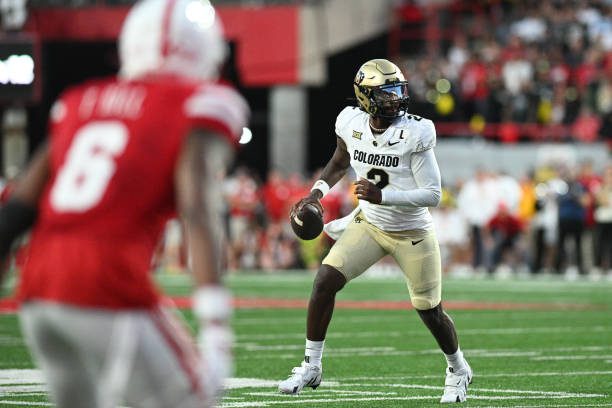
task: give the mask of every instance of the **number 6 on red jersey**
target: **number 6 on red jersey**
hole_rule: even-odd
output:
[[[102,198],[109,182],[116,170],[116,158],[124,152],[128,139],[128,130],[124,124],[118,121],[98,121],[87,124],[77,131],[72,144],[67,153],[66,161],[60,169],[50,195],[50,203],[57,212],[84,212],[95,206]]]

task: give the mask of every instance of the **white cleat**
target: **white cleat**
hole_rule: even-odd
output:
[[[472,381],[473,373],[466,361],[466,369],[455,372],[449,367],[447,367],[444,391],[443,395],[439,403],[456,403],[465,402],[467,399],[467,394],[468,386]]]
[[[288,394],[297,394],[305,387],[310,387],[315,390],[320,385],[322,377],[322,368],[302,361],[301,366],[292,368],[292,374],[287,379],[279,383],[278,389],[281,393]]]

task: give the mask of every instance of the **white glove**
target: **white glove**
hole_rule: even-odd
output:
[[[229,324],[229,319],[232,313],[232,297],[228,290],[219,286],[199,288],[194,294],[193,310],[200,323],[200,331],[198,337],[198,344],[203,358],[202,379],[205,395],[210,398],[212,405],[222,397],[224,380],[233,374],[233,360],[232,349],[234,338],[232,330]]]

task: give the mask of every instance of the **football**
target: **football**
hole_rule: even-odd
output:
[[[324,224],[322,215],[317,207],[312,204],[305,204],[290,220],[293,231],[301,240],[311,240],[317,237],[322,232]]]

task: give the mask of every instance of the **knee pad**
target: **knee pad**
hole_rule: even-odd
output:
[[[420,313],[426,312],[430,312],[436,309],[436,306],[440,303],[431,297],[425,296],[422,297],[418,296],[414,296],[411,300],[413,307]]]

